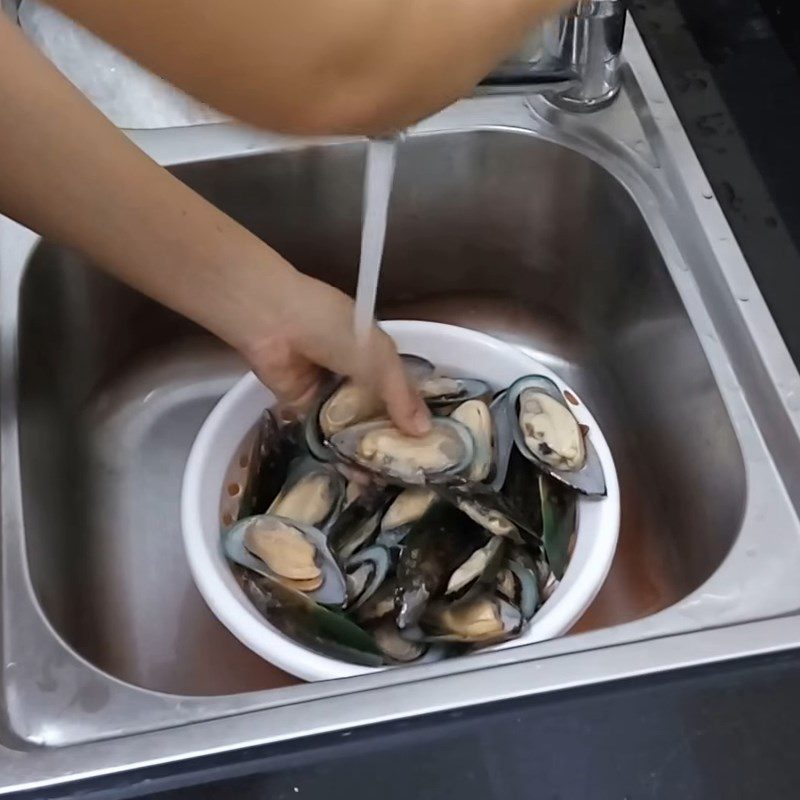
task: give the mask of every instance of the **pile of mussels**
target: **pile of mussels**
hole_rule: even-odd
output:
[[[237,522],[224,533],[224,548],[248,597],[273,626],[313,651],[353,663],[376,666],[451,655],[518,637],[564,575],[576,528],[576,494],[605,495],[604,473],[586,428],[571,414],[568,397],[547,377],[530,375],[496,394],[484,381],[438,375],[430,361],[406,354],[405,366],[433,413],[431,433],[419,438],[406,436],[391,424],[380,401],[346,379],[331,380],[304,421],[280,425],[268,410],[259,423]]]

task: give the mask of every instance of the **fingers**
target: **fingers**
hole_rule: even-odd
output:
[[[377,389],[386,405],[390,417],[398,428],[409,435],[420,436],[425,434],[430,430],[431,424],[430,412],[417,391],[411,384],[394,345],[389,337],[381,333],[378,348],[379,359]]]
[[[281,341],[271,338],[261,341],[255,358],[250,357],[251,364],[261,365],[256,374],[288,405],[302,408],[308,405],[320,383],[322,367],[337,374],[350,376],[354,381],[376,394],[385,402],[390,417],[401,430],[410,435],[424,435],[430,428],[430,413],[409,380],[392,340],[375,326],[365,341],[360,341],[354,330],[353,301],[341,292],[325,284],[303,276],[301,287],[295,293],[297,305],[287,304],[281,324]]]

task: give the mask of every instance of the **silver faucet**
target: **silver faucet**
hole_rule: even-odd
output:
[[[556,104],[578,111],[591,111],[608,105],[618,93],[620,84],[619,68],[626,14],[626,0],[579,0],[570,10],[547,21],[531,32],[521,49],[489,75],[478,87],[477,94],[547,93]]]

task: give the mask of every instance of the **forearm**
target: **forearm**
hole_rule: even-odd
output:
[[[232,322],[252,312],[254,334],[265,311],[265,297],[279,299],[297,273],[265,245],[155,164],[111,125],[0,15],[0,211],[50,238],[82,251],[108,272],[240,346]]]
[[[304,133],[374,133],[398,128],[441,108],[470,90],[519,42],[530,27],[565,4],[565,0],[348,0],[344,3],[333,0],[226,0],[145,0],[111,3],[106,0],[52,0],[55,5],[154,71],[213,106],[253,124],[270,129]]]

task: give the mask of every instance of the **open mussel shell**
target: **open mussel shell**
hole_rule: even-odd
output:
[[[488,480],[492,472],[495,459],[495,438],[494,423],[489,405],[482,399],[472,399],[459,404],[450,415],[451,419],[460,423],[468,429],[473,438],[473,455],[472,460],[464,475],[464,479],[471,483],[480,483]]]
[[[294,460],[290,466],[285,484],[268,509],[268,513],[290,519],[296,522],[320,528],[339,511],[344,502],[346,486],[345,478],[332,466],[306,456]]]
[[[544,473],[586,495],[603,497],[607,491],[602,465],[590,438],[584,431],[574,416],[558,386],[547,377],[534,375],[521,378],[508,389],[507,408],[516,445],[520,452],[539,467]]]
[[[327,444],[327,440],[321,429],[320,420],[323,406],[328,403],[331,399],[342,386],[347,383],[347,379],[339,376],[331,376],[321,387],[309,409],[303,424],[305,443],[312,456],[323,462],[332,460],[333,455]]]
[[[410,436],[403,433],[387,420],[382,420],[363,423],[344,430],[332,437],[331,445],[339,457],[388,481],[408,485],[420,485],[458,481],[461,474],[471,464],[474,448],[473,440],[469,430],[459,423],[447,418],[434,418],[429,433],[419,437]]]
[[[395,603],[397,625],[401,629],[412,628],[418,624],[430,601],[442,595],[452,574],[485,540],[485,536],[478,526],[454,507],[444,502],[438,502],[414,525],[406,540],[397,568],[397,588]]]
[[[425,642],[413,641],[403,636],[392,619],[388,617],[384,617],[370,630],[377,646],[389,662],[395,664],[407,664],[421,659],[431,646]]]
[[[259,612],[280,632],[311,650],[321,655],[365,666],[377,667],[385,664],[385,658],[371,635],[341,613],[330,610],[314,602],[306,596],[287,588],[270,578],[258,577],[246,572],[241,581],[244,592]]]
[[[319,460],[326,461],[333,459],[329,444],[332,436],[347,428],[385,415],[385,405],[379,396],[366,387],[356,384],[349,378],[333,375],[323,386],[312,404],[304,423],[304,435],[307,446],[312,455]],[[434,372],[434,365],[426,359],[416,355],[402,354],[401,358],[412,382],[416,383],[424,380]]]
[[[446,597],[460,598],[466,596],[480,587],[493,584],[503,563],[506,549],[506,541],[500,537],[491,537],[488,542],[474,551],[450,576],[444,593]]]
[[[489,406],[493,425],[492,454],[492,469],[489,480],[485,482],[490,491],[499,492],[504,485],[511,454],[514,448],[514,437],[510,419],[507,409],[507,391],[503,390],[493,399]]]
[[[415,487],[402,490],[387,509],[380,523],[380,530],[375,542],[395,552],[399,553],[407,536],[414,524],[424,515],[437,499],[438,495],[434,490],[427,487]]]
[[[320,604],[342,607],[346,601],[346,584],[344,575],[329,549],[325,535],[317,529],[284,518],[268,515],[259,515],[241,520],[223,534],[223,547],[228,559]]]
[[[512,444],[505,454],[501,472],[502,482],[496,479],[488,483],[445,486],[440,488],[441,494],[486,530],[494,535],[507,537],[518,543],[522,541],[521,533],[537,539],[541,536],[541,506],[539,492],[539,480],[540,472],[536,465],[524,457]]]
[[[359,550],[372,544],[377,536],[381,520],[387,508],[393,501],[397,493],[396,489],[388,487],[369,486],[329,524],[326,530],[329,548],[343,565]]]
[[[449,500],[463,513],[489,533],[496,537],[508,537],[517,543],[522,541],[518,527],[505,512],[498,507],[498,498],[489,494],[483,495],[470,495],[452,492],[445,492],[444,496]]]
[[[498,394],[489,406],[491,425],[491,465],[488,476],[482,481],[471,480],[461,484],[453,484],[442,489],[443,496],[492,534],[509,537],[520,542],[519,530],[524,530],[533,535],[540,535],[540,507],[538,491],[538,471],[536,466],[518,454],[515,445],[507,408],[506,391]],[[485,440],[479,447],[486,447]]]
[[[534,615],[539,605],[540,595],[536,572],[519,560],[511,558],[497,575],[497,591],[519,609],[525,621],[529,621]]]
[[[357,609],[372,597],[385,580],[392,566],[392,558],[389,550],[378,545],[374,545],[358,552],[349,558],[345,566],[345,571],[347,590],[347,609],[351,611]]]
[[[438,412],[450,409],[456,405],[474,399],[488,400],[491,396],[493,390],[485,381],[468,378],[456,378],[444,376],[429,375],[423,379],[417,381],[417,387],[423,399],[430,408]]]
[[[520,609],[501,596],[488,591],[484,593],[449,602],[445,599],[432,603],[427,610],[418,628],[411,632],[413,636],[427,642],[450,642],[485,646],[502,642],[515,637],[520,633],[525,623],[524,617]]]
[[[429,509],[437,499],[436,491],[426,487],[413,487],[402,490],[389,506],[381,521],[381,532],[403,528],[418,521]]]
[[[292,460],[300,453],[300,433],[298,424],[280,426],[271,411],[265,410],[257,423],[252,445],[247,456],[247,473],[236,518],[240,519],[264,512],[282,489]]]
[[[370,623],[388,616],[393,616],[395,607],[395,596],[397,589],[396,575],[386,578],[374,593],[354,610],[354,615],[359,623],[365,624]]]

